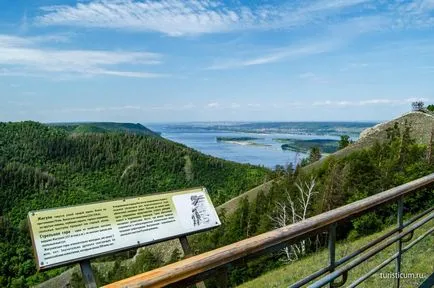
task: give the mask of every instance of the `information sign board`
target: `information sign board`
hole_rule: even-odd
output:
[[[81,261],[103,255],[142,246],[207,230],[222,225],[209,196],[205,188],[198,188],[184,191],[165,193],[113,201],[101,202],[78,206],[43,210],[29,212],[28,218],[35,255],[37,259],[38,270],[43,270]]]

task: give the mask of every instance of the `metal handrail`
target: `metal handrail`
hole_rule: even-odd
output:
[[[349,219],[383,205],[398,200],[398,228],[396,232],[400,232],[394,242],[399,241],[399,264],[402,251],[402,238],[410,232],[402,233],[404,226],[402,219],[402,198],[415,190],[434,184],[434,173],[429,175],[366,198],[307,219],[297,223],[262,234],[244,240],[162,267],[105,286],[106,288],[129,287],[162,287],[183,281],[222,267],[244,257],[259,253],[276,246],[284,244],[309,235],[313,232],[330,229],[331,235],[336,228],[335,223]],[[319,284],[332,283],[334,279],[342,275],[345,277],[349,269],[345,271],[341,269],[333,272],[338,265],[342,264],[342,259],[336,262],[334,260],[334,242],[329,244],[330,256],[333,260],[328,267],[319,271],[310,277],[310,281],[328,272],[327,279],[321,279]],[[415,217],[414,221],[430,212],[426,212],[421,216]],[[392,233],[382,240],[392,235]],[[432,217],[431,213],[428,217]]]

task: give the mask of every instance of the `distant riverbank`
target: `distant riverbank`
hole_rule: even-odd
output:
[[[290,163],[297,163],[307,156],[308,146],[319,142],[330,143],[338,141],[341,135],[348,134],[353,139],[357,139],[361,131],[368,127],[372,127],[376,123],[341,123],[327,122],[321,123],[303,122],[289,123],[274,123],[267,123],[214,123],[146,124],[151,130],[161,133],[162,137],[185,145],[206,154],[220,158],[241,163],[246,163],[273,168],[277,165],[286,165]],[[295,142],[297,145],[282,150],[282,145]],[[278,133],[274,131],[289,131],[286,133]],[[321,152],[327,155],[327,150]],[[242,129],[244,132],[236,131]],[[291,131],[297,133],[289,133]]]

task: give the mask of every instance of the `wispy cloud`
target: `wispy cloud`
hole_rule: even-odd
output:
[[[340,100],[336,101],[332,100],[318,101],[313,103],[314,106],[327,106],[342,107],[355,106],[378,105],[406,105],[412,102],[417,101],[428,101],[428,98],[421,98],[413,97],[415,98],[399,99],[386,99],[382,98],[378,99],[358,100]]]
[[[320,76],[314,73],[310,72],[306,72],[299,75],[299,77],[300,79],[309,81],[320,84],[325,84],[329,82],[328,80],[323,77]]]
[[[116,51],[80,50],[64,50],[41,47],[41,44],[60,41],[66,41],[65,36],[59,35],[53,35],[33,37],[28,38],[6,35],[0,35],[0,65],[5,66],[2,70],[2,75],[20,75],[31,76],[40,72],[49,73],[66,73],[84,75],[90,76],[95,75],[107,75],[123,77],[146,78],[161,77],[166,75],[140,71],[123,71],[116,69],[119,65],[129,64],[138,66],[160,64],[162,56],[156,53],[142,52]]]
[[[208,108],[218,108],[220,107],[220,103],[216,102],[213,102],[209,103],[205,106]]]
[[[272,29],[286,27],[292,27],[316,22],[338,16],[340,12],[359,7],[364,4],[371,2],[371,0],[317,0],[306,4],[305,2],[285,3],[273,7],[263,4],[257,5],[253,8],[239,4],[229,6],[222,2],[207,0],[164,0],[160,1],[152,0],[143,1],[127,0],[95,0],[84,3],[78,3],[74,5],[64,5],[41,7],[41,14],[37,19],[38,24],[121,29],[126,29],[136,31],[146,31],[159,32],[172,36],[193,35],[209,33],[226,32],[253,29]]]
[[[248,107],[252,107],[257,108],[262,106],[258,103],[248,103],[247,105]]]
[[[272,63],[279,62],[285,60],[295,59],[308,56],[320,54],[331,51],[339,47],[340,43],[337,41],[325,41],[311,44],[278,48],[264,53],[264,54],[259,56],[243,59],[233,59],[221,60],[217,61],[212,65],[206,68],[209,70],[218,70],[238,68]]]
[[[196,104],[195,106],[193,103],[190,103],[181,105],[168,104],[160,106],[155,106],[147,108],[142,108],[142,110],[154,110],[173,111],[183,111],[190,110],[196,108]]]
[[[130,105],[127,105],[123,106],[103,107],[79,108],[67,108],[57,109],[48,111],[46,112],[66,113],[71,113],[90,112],[99,113],[99,112],[120,111],[143,110],[140,106]]]
[[[237,109],[241,107],[241,105],[237,103],[233,102],[235,103],[231,103],[230,108],[233,109]]]
[[[118,112],[122,112],[145,111],[147,112],[159,110],[166,111],[182,111],[194,109],[196,106],[191,103],[182,105],[178,105],[168,104],[160,106],[147,105],[129,105],[113,106],[83,107],[76,107],[62,108],[51,110],[45,110],[42,112],[53,113],[99,113]]]
[[[434,0],[415,0],[413,1],[397,1],[390,5],[390,11],[395,12],[394,23],[395,28],[404,28],[413,26],[416,27],[432,27],[434,24],[434,19],[433,15],[434,9]]]
[[[333,52],[343,49],[352,41],[363,34],[378,30],[382,22],[376,17],[358,17],[358,18],[342,21],[338,24],[328,25],[324,32],[324,36],[312,36],[300,43],[293,43],[285,47],[271,49],[264,51],[259,55],[235,59],[223,59],[217,60],[206,69],[211,70],[218,70],[239,68],[257,65],[261,65],[298,59],[305,57]],[[337,7],[346,6],[342,4],[335,3],[332,7]],[[326,9],[330,5],[323,3],[322,9]],[[325,82],[325,78],[321,80],[317,78],[317,82]],[[353,1],[349,1],[348,6],[350,2],[354,4],[361,2]]]

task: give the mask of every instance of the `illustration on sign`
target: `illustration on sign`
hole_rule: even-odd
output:
[[[191,195],[192,211],[192,217],[194,226],[199,226],[208,224],[210,221],[210,216],[208,211],[205,206],[205,197],[202,195],[193,195],[192,197]]]
[[[210,229],[220,225],[220,221],[205,188],[184,191],[160,194],[114,201],[103,202],[64,208],[30,212],[28,218],[35,252],[38,262],[38,268],[42,270],[59,266],[102,255],[132,248]]]

